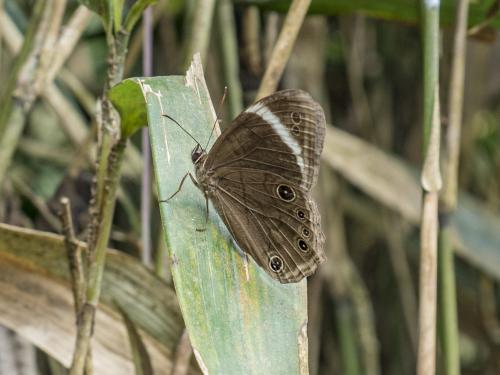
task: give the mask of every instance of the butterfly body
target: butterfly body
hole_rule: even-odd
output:
[[[222,133],[208,153],[197,146],[192,155],[198,187],[212,203],[240,248],[251,256],[269,275],[283,283],[297,282],[313,273],[325,259],[323,251],[324,236],[321,230],[319,211],[309,192],[317,179],[325,129],[325,121],[322,109],[307,93],[299,90],[284,90],[259,101],[240,114]]]

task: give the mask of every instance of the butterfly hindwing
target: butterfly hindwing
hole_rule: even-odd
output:
[[[265,269],[272,276],[283,282],[295,282],[314,273],[317,267],[324,259],[322,249],[324,238],[320,228],[319,215],[315,204],[310,198],[308,193],[292,187],[296,195],[291,203],[276,199],[278,186],[283,186],[284,181],[269,182],[276,178],[265,171],[259,172],[245,173],[244,184],[232,180],[238,172],[234,172],[223,178],[213,200],[227,226],[240,246],[254,258],[259,265]],[[273,257],[278,257],[284,265],[278,272],[271,267],[270,263]],[[259,184],[258,180],[267,181]]]

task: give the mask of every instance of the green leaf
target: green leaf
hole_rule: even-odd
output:
[[[128,333],[132,354],[133,359],[135,367],[135,375],[152,375],[154,374],[150,358],[146,347],[142,339],[136,326],[127,314],[125,310],[120,307],[118,307],[124,321]]]
[[[122,18],[124,2],[126,0],[112,0],[113,19],[114,25],[114,31],[116,32],[120,30],[122,25]]]
[[[192,345],[200,366],[212,374],[307,374],[307,331],[306,280],[296,284],[283,285],[272,279],[251,260],[246,261],[234,248],[230,235],[211,205],[209,221],[204,232],[197,232],[196,228],[205,227],[205,201],[200,191],[187,179],[181,192],[168,203],[160,203],[163,227],[168,236],[172,273],[178,298]],[[179,76],[134,79],[129,82],[137,84],[142,92],[133,98],[147,107],[150,135],[159,197],[164,200],[175,191],[186,172],[193,170],[190,154],[196,143],[173,122],[161,115],[167,114],[178,121],[195,138],[202,144],[207,141],[214,121],[214,113],[199,65],[196,74],[189,73],[190,78]],[[129,108],[138,108],[136,103]]]
[[[135,78],[131,78],[123,81],[111,88],[107,93],[108,97],[120,114],[121,118],[121,131],[124,136],[130,136],[139,129],[147,125],[147,113],[143,95],[141,88],[141,83],[139,79]]]
[[[112,31],[111,28],[111,16],[113,13],[112,5],[112,0],[79,0],[80,3],[86,6],[93,11],[99,15],[102,19],[105,29],[108,34]]]
[[[380,0],[376,1],[372,0],[312,0],[309,10],[310,14],[334,15],[344,13],[360,12],[371,17],[400,21],[407,22],[415,24],[419,22],[420,14],[420,0]],[[478,0],[470,2],[469,21],[470,26],[476,25],[490,18],[492,7],[497,0]],[[286,12],[290,6],[291,0],[240,0],[237,2],[248,4],[255,4],[267,10]],[[456,0],[441,0],[440,12],[441,14],[441,23],[448,26],[454,22]],[[492,17],[490,25],[497,28],[500,28],[500,14],[495,15],[497,16]]]
[[[149,6],[155,3],[158,0],[137,0],[128,13],[125,22],[125,29],[130,33],[137,22],[140,18],[145,9]]]

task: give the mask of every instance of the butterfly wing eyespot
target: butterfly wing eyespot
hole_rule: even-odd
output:
[[[301,209],[297,209],[296,212],[296,217],[300,220],[304,220],[306,217],[305,213]]]
[[[297,242],[299,249],[304,252],[308,252],[309,251],[309,247],[307,243],[304,239],[300,238],[299,238]]]
[[[297,125],[293,125],[291,129],[292,134],[298,137],[300,134],[300,127]]]
[[[302,120],[302,114],[298,112],[291,112],[291,119],[294,124],[300,124]]]
[[[289,186],[280,184],[277,188],[277,195],[283,200],[289,202],[293,201],[296,197],[295,191]]]
[[[271,257],[269,261],[269,266],[272,271],[277,273],[281,271],[283,267],[283,263],[282,259],[278,256],[275,255]]]
[[[304,237],[308,238],[310,237],[310,233],[309,229],[308,229],[304,227],[302,230],[302,235],[303,233]]]

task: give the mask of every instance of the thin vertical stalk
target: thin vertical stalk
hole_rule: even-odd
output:
[[[444,362],[443,373],[449,375],[458,375],[460,371],[458,325],[454,261],[453,249],[449,224],[450,218],[456,211],[458,186],[458,173],[463,103],[467,25],[469,0],[460,0],[457,5],[453,51],[450,82],[448,98],[449,124],[445,139],[446,150],[445,161],[443,165],[445,180],[444,188],[441,198],[440,214],[439,257],[439,284],[441,341]]]
[[[193,18],[191,24],[190,29],[186,37],[185,44],[185,50],[183,67],[187,69],[191,62],[192,58],[195,53],[199,53],[203,62],[206,63],[206,55],[210,38],[213,15],[215,4],[215,0],[196,0]]]
[[[392,265],[397,282],[397,288],[404,319],[411,345],[412,353],[413,357],[417,351],[417,335],[416,324],[418,307],[415,288],[411,275],[411,272],[404,245],[405,231],[401,222],[400,217],[396,218],[394,214],[385,211],[383,218],[383,222],[388,244],[389,257]]]
[[[445,142],[446,146],[446,163],[444,167],[444,174],[445,182],[442,196],[444,205],[452,210],[457,206],[458,190],[458,174],[460,145],[464,87],[466,45],[468,13],[469,1],[458,0],[457,9],[452,61],[450,82],[448,100],[448,125]]]
[[[90,18],[90,12],[82,6],[76,10],[62,32],[60,38],[55,40],[61,31],[61,23],[67,1],[44,1],[37,2],[22,46],[16,58],[16,62],[4,91],[0,111],[0,131],[1,135],[0,144],[0,181],[2,181],[23,130],[26,116],[38,95],[50,89],[56,74],[64,63],[73,49]],[[16,43],[12,42],[10,46],[14,52]],[[2,23],[8,22],[8,18],[4,15]],[[20,37],[15,35],[14,39],[20,41]]]
[[[122,29],[114,35],[108,35],[108,43],[110,54],[107,74],[101,106],[99,136],[100,140],[96,178],[91,201],[88,245],[89,249],[88,256],[88,268],[86,300],[80,313],[76,342],[71,368],[69,375],[82,375],[90,345],[97,306],[100,297],[107,246],[111,229],[122,160],[127,140],[126,135],[121,134],[117,115],[106,95],[108,90],[122,79],[124,62],[130,33]]]
[[[421,222],[420,287],[419,328],[419,337],[417,363],[417,375],[433,375],[435,371],[436,341],[437,272],[438,208],[438,196],[442,183],[439,167],[440,137],[439,79],[439,0],[422,0],[423,67],[423,126],[424,160],[422,169],[421,182],[423,193],[423,202]]]
[[[379,352],[375,329],[373,306],[369,298],[369,294],[355,266],[347,253],[342,200],[342,191],[331,173],[325,173],[320,180],[322,190],[331,207],[335,207],[335,210],[326,211],[325,216],[332,243],[327,243],[327,247],[330,251],[330,257],[336,259],[335,270],[331,266],[322,270],[325,280],[336,303],[336,323],[339,328],[339,337],[341,349],[341,356],[345,374],[361,374],[376,375],[380,374]]]
[[[217,5],[218,37],[220,38],[222,51],[224,75],[228,91],[228,97],[231,119],[235,118],[242,110],[242,90],[241,83],[239,79],[239,56],[236,32],[236,25],[234,17],[234,8],[231,0],[219,0]]]
[[[260,31],[260,19],[259,8],[255,6],[248,6],[244,11],[242,22],[242,30],[243,28],[242,36],[244,47],[244,59],[249,70],[256,76],[261,73],[262,65],[262,55],[260,41],[261,32]]]
[[[33,98],[29,91],[35,78],[36,70],[36,59],[43,45],[43,39],[47,32],[50,15],[48,10],[51,4],[50,0],[43,0],[36,3],[26,34],[23,45],[15,61],[14,66],[5,86],[0,102],[0,181],[4,181],[5,174],[9,166],[17,144],[17,141],[20,137],[24,126],[26,114],[31,105]]]
[[[291,53],[300,29],[309,8],[311,0],[293,0],[286,17],[281,31],[276,44],[273,49],[270,60],[263,77],[255,100],[257,100],[274,92],[277,88],[282,75]]]
[[[151,234],[151,191],[152,187],[151,178],[151,158],[148,126],[142,129],[142,145],[143,167],[141,189],[141,219],[142,259],[143,263],[149,266],[152,265]],[[144,11],[143,22],[143,76],[151,76],[153,72],[153,14],[151,6]]]

